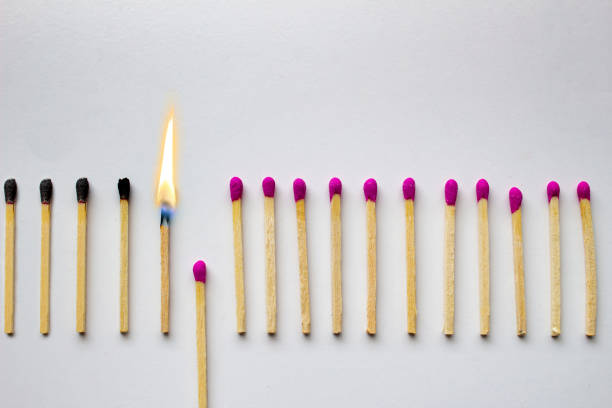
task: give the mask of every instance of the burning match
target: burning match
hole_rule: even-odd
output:
[[[583,235],[585,258],[586,290],[586,303],[585,332],[586,336],[591,337],[595,336],[596,332],[597,296],[597,280],[596,271],[595,248],[590,199],[590,187],[587,182],[583,181],[577,185],[577,193],[580,205]]]
[[[77,290],[76,313],[76,331],[81,334],[86,333],[86,263],[87,241],[87,202],[89,190],[89,184],[87,178],[81,178],[76,183],[76,191],[78,203],[77,241]]]
[[[309,279],[307,253],[306,219],[305,216],[305,205],[306,185],[303,179],[297,178],[293,182],[294,196],[296,207],[297,231],[297,235],[299,259],[300,302],[301,307],[302,329],[303,334],[310,334],[311,323],[310,306]]]
[[[129,267],[129,206],[130,182],[128,178],[123,178],[118,181],[118,188],[120,200],[120,333],[127,333],[129,328],[128,297],[128,291],[129,277],[128,273]]]
[[[276,282],[276,262],[275,258],[276,252],[275,225],[275,202],[274,198],[275,190],[275,181],[270,177],[266,177],[262,183],[262,187],[264,195],[264,218],[265,240],[266,283],[266,301],[267,323],[267,330],[268,334],[275,334],[277,325]]]
[[[560,187],[557,182],[551,181],[547,186],[547,193],[549,209],[549,230],[550,262],[551,294],[551,336],[554,337],[561,335],[561,287],[560,264],[560,232],[559,209],[559,201]]]
[[[488,214],[488,207],[489,185],[486,180],[481,179],[477,182],[476,189],[478,216],[478,243],[479,277],[480,320],[480,336],[487,336],[489,332],[490,320],[490,266],[489,243]]]
[[[206,276],[206,265],[201,259],[193,265],[193,272],[195,281],[196,297],[196,325],[198,377],[198,406],[201,408],[207,407],[207,367],[206,344],[206,300],[205,296]]]
[[[522,200],[522,193],[518,188],[514,187],[509,190],[509,199],[512,216],[513,255],[514,259],[515,300],[516,313],[517,336],[523,336],[526,334],[526,319],[525,296],[523,253],[522,222],[521,208]]]
[[[242,203],[243,184],[241,179],[237,177],[233,177],[230,181],[230,194],[232,202],[233,226],[234,255],[235,269],[236,316],[237,322],[237,331],[240,335],[246,333],[245,289],[244,284],[243,249],[242,224]]]
[[[4,185],[5,200],[6,206],[5,214],[6,218],[5,231],[5,321],[4,333],[11,335],[14,333],[14,257],[15,235],[15,203],[17,191],[17,185],[15,179],[7,179]]]
[[[168,120],[164,137],[163,137],[160,163],[159,178],[157,189],[156,202],[160,209],[161,214],[160,229],[161,278],[161,332],[165,334],[169,333],[169,242],[171,221],[177,201],[175,188],[174,171],[175,140],[174,135],[173,115],[171,114]]]
[[[453,179],[449,179],[445,185],[445,225],[444,248],[444,322],[443,333],[449,337],[454,334],[455,288],[455,217],[456,211],[455,207],[458,189],[458,183]]]
[[[375,180],[371,178],[364,183],[364,192],[366,203],[367,250],[367,323],[366,332],[371,335],[376,334],[376,301],[377,268],[376,257],[377,253],[376,236],[376,212],[377,184]]]
[[[403,183],[402,188],[405,201],[406,255],[406,262],[407,316],[407,330],[408,334],[416,334],[416,318],[417,314],[416,301],[416,275],[415,252],[414,216],[415,181],[411,178],[406,178]]]
[[[342,331],[342,267],[341,263],[342,259],[342,252],[341,248],[342,240],[341,211],[341,200],[342,182],[337,178],[332,178],[329,183],[329,189],[331,212],[331,261],[332,295],[332,330],[333,334],[340,334]]]
[[[40,288],[40,333],[45,335],[49,333],[49,289],[50,231],[50,204],[52,196],[53,187],[51,179],[43,179],[40,184],[41,212],[41,265]]]

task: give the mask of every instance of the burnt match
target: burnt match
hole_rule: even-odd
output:
[[[6,218],[5,229],[5,316],[5,325],[4,329],[5,333],[10,335],[14,333],[14,257],[15,235],[15,203],[17,192],[17,185],[15,179],[7,179],[4,185],[5,200],[6,206],[5,214]]]
[[[50,320],[49,307],[49,278],[50,256],[50,207],[53,189],[52,181],[49,179],[43,179],[40,184],[41,212],[41,265],[40,288],[40,333],[45,335],[49,333],[49,324]]]
[[[129,230],[129,208],[130,182],[128,178],[123,178],[118,181],[118,188],[120,200],[120,333],[127,333],[129,329],[129,295]]]
[[[76,313],[76,331],[81,334],[86,333],[86,263],[87,241],[87,202],[89,190],[89,181],[85,178],[80,178],[76,183],[76,192],[78,204],[77,227],[77,290]]]

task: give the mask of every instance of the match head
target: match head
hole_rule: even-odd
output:
[[[335,194],[341,195],[342,189],[342,184],[339,178],[333,177],[329,182],[329,190],[330,202],[331,200]]]
[[[413,178],[406,178],[403,183],[402,187],[403,193],[405,200],[414,200],[415,194],[415,182]]]
[[[88,178],[79,178],[76,183],[76,187],[77,199],[79,203],[86,203],[87,201],[89,190],[89,183],[87,179]]]
[[[230,191],[231,201],[235,201],[240,199],[242,198],[243,190],[243,184],[242,180],[238,177],[233,177],[230,181]]]
[[[512,187],[509,192],[509,201],[510,205],[511,213],[513,213],[520,209],[523,197],[521,192],[518,188],[514,187]]]
[[[205,262],[201,260],[199,260],[193,264],[193,272],[195,281],[199,282],[206,283],[206,274],[207,270]]]
[[[558,198],[560,194],[560,188],[559,184],[555,181],[552,181],[548,183],[547,188],[547,192],[548,202],[550,202],[553,197],[557,197]]]
[[[489,191],[489,186],[488,182],[484,179],[479,179],[476,185],[476,192],[477,202],[481,200],[482,199],[487,199],[488,201]]]
[[[376,202],[377,196],[377,183],[374,179],[370,178],[370,179],[366,180],[363,188],[366,201],[371,201]]]
[[[118,180],[118,187],[120,199],[125,200],[129,200],[130,192],[130,182],[128,178],[123,178]]]
[[[578,200],[585,199],[590,200],[590,188],[589,184],[585,181],[582,181],[578,184],[577,189]]]
[[[49,179],[43,179],[40,184],[40,191],[41,203],[44,204],[49,204],[52,196],[53,189],[53,185],[51,180]]]
[[[275,191],[275,183],[274,179],[270,177],[263,178],[262,185],[264,196],[269,197],[274,197]]]
[[[294,180],[293,186],[294,194],[294,198],[296,202],[305,198],[306,190],[306,185],[304,180],[300,178],[298,178]]]
[[[457,182],[453,179],[450,179],[446,182],[445,187],[445,200],[447,205],[454,206],[456,202],[458,190],[458,186]]]
[[[6,204],[14,204],[15,202],[17,191],[17,185],[15,179],[8,179],[7,181],[6,179],[4,186],[5,200]]]

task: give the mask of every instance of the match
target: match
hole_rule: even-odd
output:
[[[515,298],[517,335],[521,337],[525,335],[527,331],[526,326],[525,288],[524,275],[522,226],[522,216],[521,212],[522,194],[518,188],[514,187],[509,190],[509,200],[512,217],[513,256],[514,262]]]
[[[193,265],[193,272],[195,281],[196,297],[196,332],[197,354],[198,378],[198,406],[201,408],[207,408],[207,368],[206,335],[206,298],[205,294],[206,278],[206,265],[201,259]]]
[[[547,193],[549,212],[549,241],[551,292],[551,337],[558,337],[561,333],[561,281],[560,258],[560,231],[559,208],[559,202],[560,186],[556,181],[550,181],[547,186]]]
[[[489,185],[485,179],[480,179],[476,185],[476,191],[478,214],[478,254],[479,276],[480,325],[480,336],[486,336],[489,334],[490,326],[490,265],[489,242],[488,213],[488,207]]]
[[[342,235],[341,212],[341,202],[342,182],[337,178],[332,178],[329,183],[329,188],[331,220],[331,267],[332,301],[332,333],[338,335],[342,332],[342,310],[343,306],[342,293]]]
[[[86,333],[86,263],[87,241],[87,202],[89,190],[89,181],[85,178],[80,178],[76,183],[76,191],[78,203],[77,242],[77,290],[76,313],[76,331],[81,334]]]
[[[275,181],[271,177],[267,177],[263,180],[262,185],[264,196],[264,219],[265,241],[265,262],[266,284],[266,301],[267,323],[267,334],[275,334],[277,328],[276,279],[276,250],[275,227],[275,202],[274,198],[275,190]]]
[[[376,257],[377,253],[376,236],[376,212],[377,184],[375,180],[371,178],[364,183],[364,192],[366,203],[367,248],[367,323],[366,332],[371,335],[376,334],[376,300],[377,270],[376,271],[377,264]]]
[[[301,319],[302,333],[306,335],[310,334],[311,326],[309,283],[306,225],[305,210],[306,185],[303,179],[296,178],[293,183],[294,197],[296,205],[297,235],[299,262],[300,301],[301,311]]]
[[[50,220],[51,215],[50,211],[50,207],[53,189],[52,181],[49,179],[43,179],[40,184],[41,212],[41,261],[40,290],[40,333],[46,336],[49,332],[50,320],[50,313],[49,309],[50,303],[49,293],[50,287]]]
[[[580,205],[583,235],[585,258],[586,292],[586,303],[585,332],[586,336],[591,337],[595,336],[596,332],[597,298],[597,281],[596,270],[595,247],[590,198],[590,187],[587,182],[583,181],[577,185],[577,193]]]
[[[241,179],[237,177],[233,177],[230,181],[230,195],[232,203],[233,227],[234,257],[236,309],[237,334],[242,334],[246,333],[246,317],[245,294],[243,254],[242,219],[242,204],[243,184]]]
[[[128,178],[123,178],[118,181],[118,188],[120,200],[120,333],[128,333],[129,327],[129,315],[128,311],[129,305],[129,215],[130,182]]]
[[[449,179],[445,185],[445,224],[444,247],[444,256],[443,260],[444,270],[444,317],[443,332],[446,336],[450,336],[454,335],[455,289],[455,225],[456,211],[455,207],[458,190],[458,183],[453,179]]]
[[[415,182],[412,178],[406,178],[403,183],[402,188],[405,201],[406,262],[407,316],[407,333],[412,335],[416,334],[416,319],[417,315],[416,300],[416,274],[415,251],[414,213]]]
[[[4,185],[5,200],[6,206],[5,214],[6,218],[5,229],[5,294],[4,298],[5,304],[5,321],[4,332],[9,335],[14,334],[14,258],[15,236],[15,203],[17,192],[17,185],[15,179],[7,179]]]

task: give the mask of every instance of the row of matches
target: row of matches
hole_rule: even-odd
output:
[[[443,300],[444,304],[443,333],[449,336],[454,334],[455,289],[455,206],[459,184],[451,178],[445,185],[445,222],[443,264]],[[489,183],[482,178],[476,185],[476,197],[478,217],[478,254],[480,321],[480,335],[487,336],[490,329],[490,282],[488,207]],[[586,281],[585,334],[590,337],[596,334],[597,287],[594,237],[590,201],[590,186],[582,180],[576,188],[580,206],[584,244]],[[331,222],[331,246],[332,330],[334,334],[342,333],[342,250],[341,204],[342,182],[337,178],[332,178],[329,183]],[[275,181],[268,176],[262,183],[264,202],[266,308],[267,333],[274,334],[277,328],[276,304],[275,219],[275,207],[274,203]],[[551,335],[555,337],[561,335],[561,291],[559,198],[560,188],[558,182],[552,181],[547,185],[549,216],[551,308]],[[376,215],[377,184],[374,179],[367,179],[363,187],[366,204],[366,242],[367,276],[366,332],[372,335],[376,333],[377,262]],[[509,201],[512,220],[512,234],[515,292],[516,330],[518,337],[526,334],[526,316],[521,206],[523,193],[514,186],[509,192]],[[416,335],[416,278],[414,216],[415,182],[412,178],[407,178],[402,185],[405,206],[407,333]],[[309,282],[305,211],[306,183],[299,178],[293,182],[294,197],[296,206],[300,296],[302,333],[309,334],[311,328]],[[240,335],[246,332],[246,324],[241,199],[244,185],[239,177],[230,179],[230,193],[233,209],[233,226],[237,331]]]

